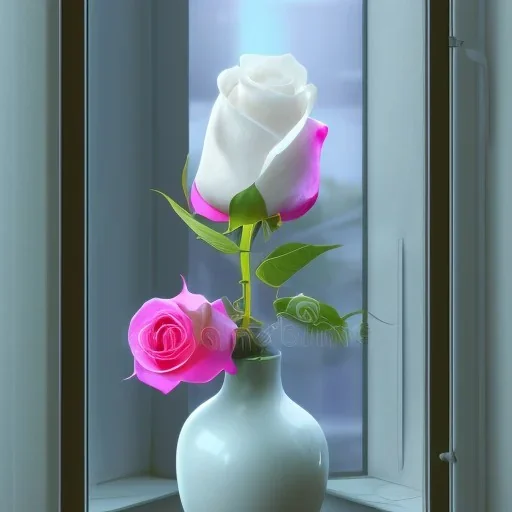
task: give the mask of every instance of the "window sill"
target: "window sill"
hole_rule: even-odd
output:
[[[327,493],[341,501],[353,502],[375,510],[386,512],[422,512],[423,503],[421,493],[413,489],[374,478],[368,477],[354,477],[328,480]],[[147,476],[142,477],[131,477],[101,484],[92,488],[89,506],[89,512],[120,512],[178,495],[177,481]]]
[[[175,480],[166,479],[148,476],[131,477],[100,484],[92,487],[90,495],[89,506],[89,512],[119,512],[132,509],[149,503],[167,498],[178,494],[178,488]]]
[[[373,509],[389,512],[423,512],[423,500],[421,492],[414,489],[375,478],[369,477],[352,477],[328,480],[327,493],[333,496],[349,501],[364,505]]]

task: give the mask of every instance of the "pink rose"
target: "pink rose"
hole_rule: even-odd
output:
[[[128,333],[129,346],[134,357],[134,375],[142,382],[167,394],[181,382],[204,383],[211,380],[223,370],[232,374],[236,373],[236,367],[232,359],[232,354],[235,344],[235,333],[236,325],[229,317],[221,300],[211,303],[203,296],[189,292],[183,277],[183,288],[180,294],[170,299],[154,298],[144,303],[131,320]]]

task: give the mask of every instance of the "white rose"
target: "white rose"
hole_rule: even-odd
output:
[[[302,216],[313,206],[318,196],[320,177],[320,158],[322,146],[328,130],[327,126],[309,117],[316,99],[316,86],[307,83],[307,70],[290,54],[280,56],[244,55],[240,57],[240,65],[223,71],[218,78],[219,95],[213,107],[207,129],[199,166],[191,192],[191,201],[195,212],[215,221],[226,221],[230,202],[234,195],[255,184],[265,201],[269,215],[280,213],[284,221]]]

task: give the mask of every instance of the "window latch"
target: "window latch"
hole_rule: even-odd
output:
[[[460,40],[453,36],[450,36],[449,39],[449,47],[452,48],[457,48],[462,46],[464,42],[463,40]]]
[[[440,460],[441,460],[450,464],[454,464],[458,461],[454,452],[446,452],[439,455]]]

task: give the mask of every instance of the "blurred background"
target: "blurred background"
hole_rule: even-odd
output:
[[[329,125],[329,130],[322,156],[322,183],[318,203],[305,217],[283,227],[267,243],[259,236],[254,248],[253,265],[258,262],[275,247],[289,241],[344,244],[342,248],[324,255],[295,276],[280,289],[279,296],[295,295],[301,292],[333,305],[341,314],[363,308],[363,91],[362,58],[363,24],[362,0],[189,0],[190,43],[189,78],[190,155],[189,178],[191,183],[197,169],[211,108],[218,94],[216,79],[221,70],[238,64],[239,56],[245,53],[274,54],[291,53],[308,69],[309,81],[318,87],[318,102],[311,116]],[[283,384],[287,394],[314,415],[325,431],[329,444],[331,473],[358,473],[364,470],[364,356],[358,333],[359,318],[353,318],[351,344],[346,348],[309,338],[297,327],[276,322],[272,306],[276,292],[254,279],[254,315],[269,325],[274,324],[272,344],[283,352]],[[189,235],[189,268],[193,270],[188,277],[190,289],[200,289],[209,299],[225,295],[234,300],[240,296],[238,259],[217,252]],[[189,387],[189,410],[193,409],[216,392],[222,384],[222,375],[211,383]]]

